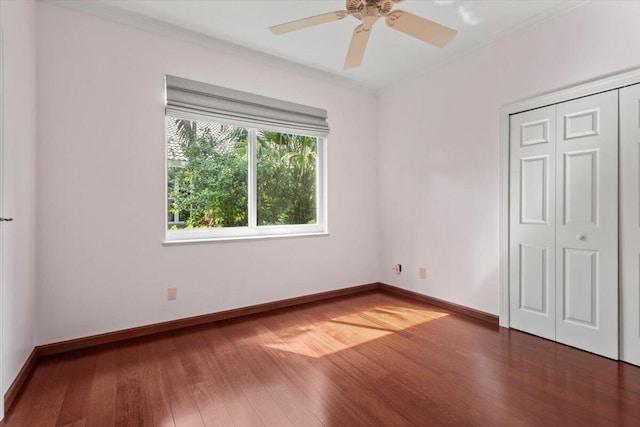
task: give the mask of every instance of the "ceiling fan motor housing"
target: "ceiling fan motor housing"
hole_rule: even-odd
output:
[[[347,13],[360,20],[364,20],[368,17],[373,17],[378,18],[382,15],[387,15],[391,10],[397,1],[389,0],[347,0],[346,5]]]

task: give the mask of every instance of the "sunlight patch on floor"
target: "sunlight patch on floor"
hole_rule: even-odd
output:
[[[448,313],[433,310],[383,305],[322,321],[310,323],[304,326],[294,326],[275,331],[280,341],[266,344],[270,348],[285,351],[308,357],[319,358],[351,348],[427,322],[448,316]]]

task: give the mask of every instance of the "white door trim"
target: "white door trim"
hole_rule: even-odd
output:
[[[4,178],[4,99],[4,45],[3,30],[0,26],[0,216],[4,214],[3,192]],[[4,289],[3,284],[3,226],[0,224],[0,421],[4,420],[4,397],[3,364],[3,337],[4,333],[3,300]]]
[[[499,322],[501,327],[510,327],[509,310],[509,173],[509,116],[513,114],[533,109],[568,101],[578,98],[635,84],[640,83],[640,68],[629,71],[605,77],[572,87],[563,89],[525,100],[502,106],[500,112],[500,146],[499,169],[499,221],[500,243],[500,309]]]

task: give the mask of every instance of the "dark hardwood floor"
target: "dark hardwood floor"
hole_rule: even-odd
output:
[[[369,292],[243,318],[42,358],[5,420],[3,426],[405,426],[472,425],[485,426],[597,426],[640,426],[640,369],[518,332],[504,329],[416,301],[380,292]]]

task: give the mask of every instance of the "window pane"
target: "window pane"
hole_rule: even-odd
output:
[[[171,229],[194,228],[235,227],[248,226],[247,187],[248,165],[247,161],[248,141],[248,129],[201,121],[186,120],[166,117],[169,213],[167,227]]]
[[[257,225],[277,225],[312,224],[316,223],[316,174],[317,138],[313,137],[264,131],[259,131],[257,137]]]

